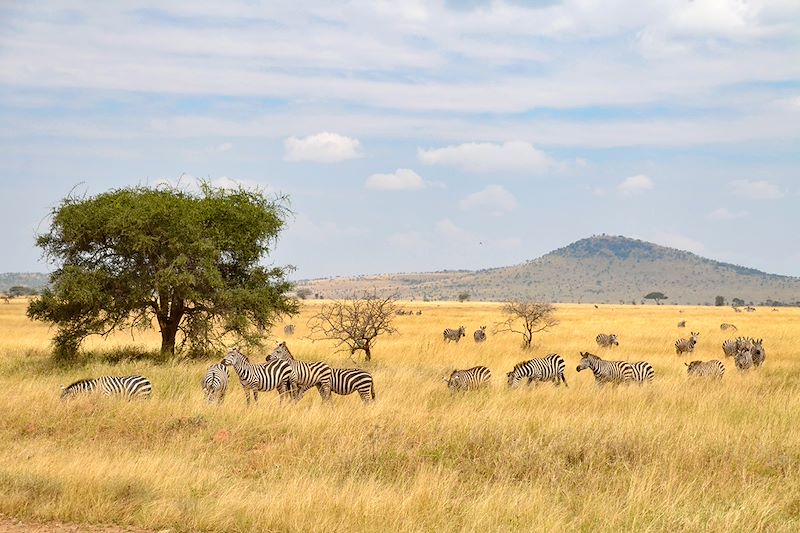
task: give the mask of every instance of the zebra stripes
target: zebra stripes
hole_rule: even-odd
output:
[[[690,376],[715,378],[722,379],[725,372],[725,366],[720,360],[712,360],[704,362],[699,360],[688,363],[684,363],[687,367],[687,374]]]
[[[458,329],[446,328],[443,332],[443,340],[450,341],[459,342],[460,338],[465,336],[465,328],[462,324]]]
[[[152,391],[152,386],[150,381],[145,377],[138,375],[131,376],[104,376],[97,378],[80,380],[73,383],[66,387],[62,387],[61,400],[67,400],[78,394],[99,392],[98,393],[109,396],[122,396],[125,400],[142,399],[150,398]]]
[[[220,405],[223,401],[228,388],[229,378],[227,367],[221,362],[210,366],[202,382],[202,387],[208,403],[212,403],[215,401]]]
[[[751,337],[739,337],[735,339],[728,339],[722,342],[722,348],[726,357],[734,357],[737,368],[741,370],[746,370],[753,366],[758,367],[762,365],[766,357],[765,351],[763,347],[763,339],[755,339]]]
[[[618,340],[616,334],[604,334],[602,333],[596,336],[596,341],[599,347],[611,347],[616,345],[619,346]]]
[[[488,384],[491,378],[491,371],[487,368],[483,366],[477,366],[472,368],[464,370],[454,370],[451,374],[449,378],[444,377],[443,379],[447,384],[448,388],[452,391],[465,391],[478,389]]]
[[[564,376],[565,363],[562,357],[556,353],[552,353],[542,358],[536,358],[521,362],[515,365],[512,371],[507,373],[507,381],[509,387],[516,387],[521,379],[526,378],[528,386],[533,382],[553,381],[556,386],[563,382],[565,386],[568,386]]]
[[[675,341],[676,354],[681,355],[685,353],[689,353],[693,352],[695,346],[700,332],[691,332],[691,335],[689,339],[680,338]]]
[[[475,343],[481,343],[485,341],[486,339],[486,326],[481,326],[480,328],[474,331],[473,336]]]
[[[735,331],[738,329],[734,324],[730,323],[723,323],[719,326],[722,331],[726,331],[730,329],[731,329]]]
[[[289,364],[284,361],[274,361],[258,365],[250,363],[246,356],[234,348],[226,354],[221,363],[226,366],[233,366],[243,388],[248,407],[250,403],[250,392],[252,392],[254,402],[257,403],[257,393],[277,389],[281,401],[290,390],[290,378],[292,370]]]
[[[331,368],[331,392],[340,395],[349,395],[357,391],[363,403],[367,404],[373,402],[376,398],[374,384],[372,375],[365,371],[353,368],[340,369],[336,368]],[[301,388],[297,395],[301,397],[309,387]]]
[[[332,376],[331,367],[323,362],[313,362],[307,363],[294,359],[285,342],[281,342],[266,358],[267,362],[273,362],[282,361],[287,363],[291,367],[290,380],[290,384],[293,398],[297,401],[302,397],[301,389],[303,392],[312,386],[317,388],[323,400],[329,400],[331,393],[331,386]]]
[[[645,361],[638,361],[640,362],[631,363],[632,373],[632,380],[640,384],[646,383],[650,383],[653,381],[655,374],[654,370],[651,364]]]
[[[581,360],[576,369],[579,372],[585,369],[590,369],[592,372],[598,385],[609,383],[621,383],[633,380],[633,368],[630,363],[623,361],[606,361],[593,354],[586,352],[580,352],[581,356]]]

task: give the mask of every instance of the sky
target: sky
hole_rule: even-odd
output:
[[[267,263],[296,266],[292,279],[383,273],[486,268],[520,263],[594,234],[624,235],[775,273],[800,276],[800,2],[793,0],[650,0],[491,1],[215,2],[56,2],[1,2],[0,8],[0,272],[49,271],[34,238],[48,230],[48,213],[72,190],[91,195],[117,188],[166,182],[192,189],[201,178],[221,187],[243,186],[290,197],[292,213]]]

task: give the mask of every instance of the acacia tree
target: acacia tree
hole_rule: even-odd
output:
[[[523,347],[527,349],[531,346],[533,335],[546,330],[558,324],[558,320],[554,318],[555,308],[552,304],[526,301],[509,301],[500,308],[502,312],[507,315],[506,319],[495,326],[495,333],[508,332],[521,334],[523,338]]]
[[[259,191],[217,189],[201,182],[199,194],[169,187],[118,189],[89,198],[69,196],[53,209],[50,231],[36,238],[46,257],[58,266],[50,277],[50,287],[28,306],[28,317],[55,325],[58,329],[54,339],[56,358],[74,358],[83,340],[94,333],[104,335],[123,328],[150,329],[155,318],[162,336],[161,353],[166,356],[174,355],[180,332],[183,336],[180,348],[188,339],[190,354],[206,352],[226,333],[239,334],[246,343],[258,342],[258,329],[270,326],[282,315],[297,314],[298,303],[284,295],[293,287],[284,277],[291,267],[263,267],[259,263],[275,242],[288,212],[286,197],[267,198]]]
[[[667,299],[669,298],[663,293],[661,292],[651,292],[644,296],[644,299],[650,299],[654,300],[657,305],[660,305],[660,300]]]
[[[323,305],[318,313],[312,316],[308,323],[313,340],[336,340],[336,347],[346,346],[352,355],[359,351],[363,351],[366,362],[371,360],[372,350],[379,335],[391,334],[397,331],[392,325],[392,321],[398,310],[395,301],[395,296],[379,297],[374,291],[372,294],[352,295],[350,299],[334,301]]]

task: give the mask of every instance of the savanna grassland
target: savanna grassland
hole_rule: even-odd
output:
[[[405,303],[403,307],[423,310],[423,316],[397,316],[398,335],[380,339],[368,368],[375,376],[377,403],[365,407],[356,396],[338,397],[326,406],[313,389],[297,404],[280,404],[275,393],[262,394],[258,405],[248,409],[234,373],[226,402],[220,407],[206,405],[199,384],[209,361],[108,361],[102,354],[131,344],[157,350],[157,334],[124,334],[86,344],[96,355],[71,368],[51,362],[48,329],[25,319],[25,302],[0,306],[0,513],[27,520],[114,524],[179,531],[522,531],[800,531],[800,309],[760,309],[751,314],[710,307],[557,305],[560,324],[535,338],[536,349],[523,353],[518,335],[492,335],[492,325],[502,318],[497,303]],[[740,375],[728,358],[722,383],[687,380],[684,360],[722,358],[721,341],[735,335],[719,331],[720,322],[735,322],[739,334],[763,337],[767,356],[763,369]],[[86,376],[138,373],[149,376],[155,389],[151,401],[128,403],[94,396],[61,404],[58,386]],[[651,386],[596,387],[590,372],[575,373],[579,350],[632,361],[646,359],[656,368],[656,380]],[[566,359],[568,388],[544,385],[507,391],[504,374],[518,361],[556,351]],[[347,353],[335,353],[329,343],[308,341],[306,321],[319,303],[306,303],[288,344],[297,358],[353,367]],[[452,370],[481,364],[491,368],[494,381],[488,390],[450,394],[441,378]],[[673,340],[700,330],[699,342],[693,356],[678,359]],[[442,342],[442,328],[465,325],[469,334],[459,344]],[[618,333],[621,346],[602,350],[593,341],[598,332]],[[477,346],[470,335],[479,325],[488,325],[489,340]],[[249,352],[252,360],[262,360],[267,349]],[[274,338],[283,338],[280,324]]]

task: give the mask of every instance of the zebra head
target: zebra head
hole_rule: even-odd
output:
[[[753,364],[756,366],[760,366],[763,362],[765,358],[765,352],[762,345],[763,339],[753,340],[752,346],[750,350],[752,358]]]
[[[612,333],[612,334],[609,335],[609,343],[618,346],[619,344],[617,337],[617,335]]]
[[[465,326],[461,325],[458,331],[459,335],[459,337],[461,337],[465,336]]]
[[[266,357],[266,361],[277,361],[275,360],[289,361],[294,359],[285,342],[285,341],[278,344],[274,350]]]
[[[695,371],[695,370],[698,366],[702,364],[702,361],[692,361],[688,363],[684,363],[687,368],[687,374],[692,375]]]
[[[691,336],[690,336],[689,340],[692,344],[696,344],[699,334],[699,332],[691,332]]]
[[[597,356],[588,352],[580,352],[581,358],[579,365],[576,367],[576,371],[579,372],[584,369],[588,369],[592,370],[596,364],[599,359]]]
[[[512,371],[507,373],[507,383],[509,388],[513,388],[514,387],[519,383],[520,379],[516,372]]]
[[[461,387],[462,375],[460,371],[454,370],[451,374],[449,378],[443,378],[447,385],[450,390],[457,390]]]
[[[236,366],[241,364],[247,361],[246,356],[239,351],[237,347],[233,347],[224,357],[219,363],[225,366]]]

